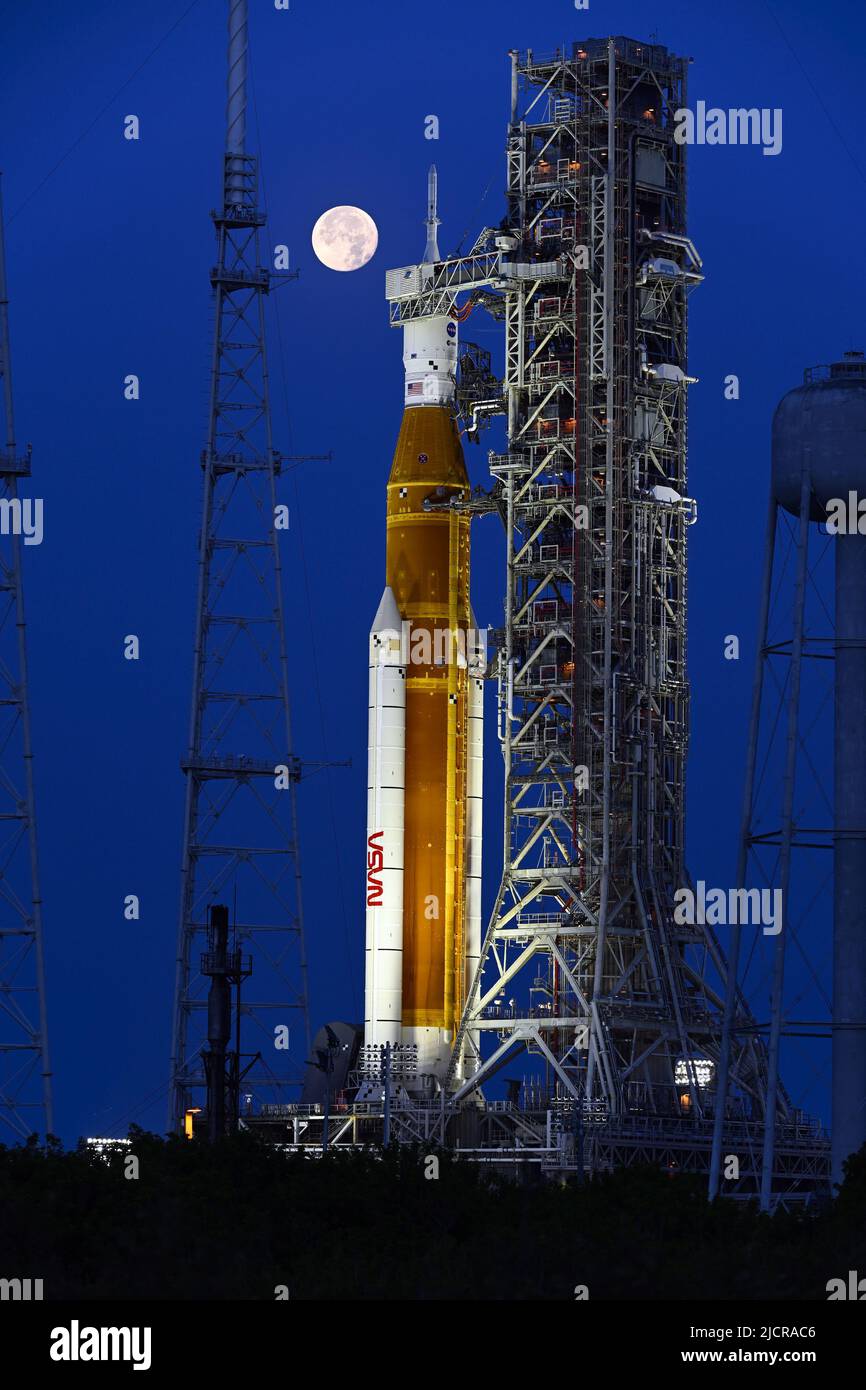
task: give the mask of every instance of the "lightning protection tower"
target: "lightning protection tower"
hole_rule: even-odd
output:
[[[264,1059],[244,1080],[252,1094],[283,1101],[299,1080],[310,1046],[295,793],[301,767],[292,752],[280,557],[276,522],[276,486],[283,460],[272,442],[265,336],[265,300],[277,276],[263,265],[261,241],[265,218],[258,204],[258,161],[245,148],[247,57],[247,8],[245,0],[229,0],[227,137],[221,207],[213,215],[219,253],[210,277],[216,302],[207,444],[202,457],[204,483],[189,749],[185,758],[186,797],[171,1064],[170,1127],[181,1131],[185,1112],[202,1101],[207,1086],[203,1054],[207,1041],[207,981],[198,968],[212,905],[234,898],[236,946],[253,957],[253,983],[243,996],[243,1019],[253,1033],[250,1044]],[[275,1047],[275,1027],[289,1027],[289,1048]]]
[[[33,1132],[51,1133],[53,1124],[44,973],[41,901],[39,882],[32,751],[29,710],[26,635],[21,559],[19,479],[30,477],[30,450],[19,456],[15,438],[2,206],[0,199],[0,370],[5,418],[5,443],[0,470],[3,482],[2,505],[9,522],[0,538],[0,1139],[26,1140]]]

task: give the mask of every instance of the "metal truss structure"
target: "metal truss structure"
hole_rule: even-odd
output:
[[[258,1065],[245,1077],[245,1086],[255,1095],[281,1095],[299,1082],[310,1044],[295,793],[302,767],[292,752],[276,489],[284,458],[273,448],[265,341],[265,298],[278,276],[264,266],[260,241],[265,218],[258,206],[258,164],[245,150],[247,32],[245,3],[229,0],[228,134],[222,208],[213,214],[219,251],[211,277],[215,298],[215,323],[207,445],[202,456],[204,487],[189,749],[182,765],[187,778],[171,1068],[170,1127],[181,1130],[185,1112],[198,1103],[206,1085],[202,1048],[206,1041],[207,980],[199,968],[212,903],[235,900],[235,948],[251,953],[256,971],[243,999],[242,1016],[254,1033],[246,1043],[263,1049]],[[290,1047],[275,1049],[274,1028],[289,1026]]]
[[[41,900],[39,881],[32,748],[30,727],[26,633],[21,558],[21,500],[18,495],[18,481],[31,475],[30,449],[19,456],[15,436],[2,208],[0,204],[0,373],[2,377],[5,441],[0,468],[3,520],[0,542],[0,1139],[27,1140],[32,1133],[52,1133],[52,1089],[48,1047]]]
[[[688,1173],[707,1178],[712,1122],[704,1120],[695,1131],[672,1127],[664,1118],[635,1117],[612,1126],[603,1105],[589,1107],[547,1095],[542,1087],[526,1086],[520,1101],[489,1102],[483,1106],[456,1105],[444,1095],[429,1103],[393,1094],[385,1122],[382,1101],[349,1102],[339,1095],[326,1112],[322,1105],[265,1105],[255,1114],[242,1115],[240,1124],[283,1150],[318,1156],[327,1148],[353,1149],[383,1144],[386,1127],[390,1142],[433,1148],[447,1148],[464,1160],[494,1168],[506,1176],[534,1171],[548,1177],[578,1179],[587,1172],[603,1173],[626,1167],[654,1166],[674,1175]],[[827,1187],[826,1154],[817,1139],[815,1125],[803,1118],[776,1130],[776,1163],[785,1180],[780,1200],[790,1206]],[[740,1160],[738,1176],[724,1185],[727,1197],[752,1201],[760,1194],[763,1125],[733,1120],[726,1128],[726,1141]]]
[[[537,1057],[551,1100],[591,1115],[599,1154],[676,1151],[701,1168],[708,1165],[726,966],[710,926],[677,920],[674,895],[689,884],[684,860],[685,772],[690,717],[686,665],[686,534],[697,513],[687,487],[687,299],[701,277],[701,262],[686,230],[685,149],[674,139],[674,112],[686,105],[686,62],[658,46],[617,38],[580,43],[549,58],[513,53],[506,234],[519,275],[504,284],[508,453],[490,458],[506,529],[507,573],[506,619],[499,656],[499,721],[505,764],[505,861],[502,882],[455,1048],[456,1103],[467,1099],[522,1051]],[[739,1126],[763,1125],[765,1050],[755,1035],[739,1034],[726,1115]],[[780,1191],[802,1190],[799,1162],[787,1173],[780,1141]],[[455,281],[439,266],[443,287]]]

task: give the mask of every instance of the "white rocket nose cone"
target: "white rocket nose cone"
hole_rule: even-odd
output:
[[[474,610],[470,605],[470,631],[467,638],[467,665],[471,676],[482,677],[486,674],[488,660],[487,645],[487,630],[479,631]]]
[[[386,585],[370,631],[371,636],[386,630],[399,633],[401,629],[401,616],[392,589]]]

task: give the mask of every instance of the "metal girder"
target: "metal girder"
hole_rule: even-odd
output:
[[[503,227],[519,241],[512,260],[545,265],[545,275],[500,285],[505,298],[505,385],[508,401],[509,454],[490,458],[504,503],[507,563],[506,616],[498,663],[500,734],[505,764],[505,863],[502,883],[455,1045],[453,1068],[467,1078],[456,1094],[463,1101],[518,1047],[535,1048],[554,1094],[602,1106],[611,1119],[645,1114],[688,1142],[711,1110],[711,1097],[696,1081],[695,1061],[717,1062],[725,961],[700,927],[683,927],[673,919],[674,894],[689,881],[684,862],[684,792],[689,693],[686,675],[686,531],[695,514],[686,484],[687,295],[698,279],[694,254],[678,276],[667,279],[651,265],[656,226],[685,236],[685,151],[673,138],[673,112],[685,103],[685,63],[662,48],[617,38],[547,60],[513,54],[515,102],[507,147],[508,215]],[[739,1047],[740,1098],[759,1095],[760,1048]],[[586,1032],[586,1047],[565,1041],[578,1025]],[[500,1041],[489,1058],[482,1040],[493,1031]],[[502,1008],[506,990],[515,996],[509,1020]]]

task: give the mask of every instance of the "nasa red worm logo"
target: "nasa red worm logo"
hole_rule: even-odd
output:
[[[381,878],[377,876],[382,870],[384,863],[383,850],[381,844],[383,832],[379,831],[371,833],[368,839],[367,872],[367,907],[381,905],[383,894],[383,886]],[[380,843],[376,844],[377,839]]]

